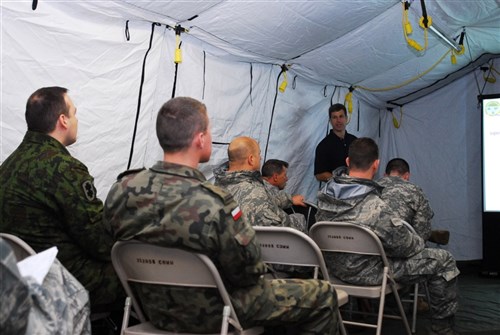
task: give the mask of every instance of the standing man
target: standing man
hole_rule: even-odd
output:
[[[176,97],[164,104],[158,113],[156,126],[158,139],[164,152],[163,159],[147,170],[126,172],[112,187],[106,200],[104,214],[107,221],[111,223],[116,239],[121,240],[135,239],[162,246],[177,247],[206,254],[216,265],[225,283],[240,321],[244,327],[259,326],[294,325],[300,334],[335,334],[337,330],[337,301],[334,290],[328,282],[320,280],[269,280],[264,278],[266,267],[261,258],[259,245],[256,240],[254,230],[241,214],[241,209],[230,194],[208,182],[198,168],[199,163],[208,161],[211,154],[211,133],[205,105],[195,99],[184,97]],[[178,332],[220,332],[223,306],[213,290],[200,288],[195,290],[143,284],[137,286],[139,299],[150,321],[158,328]]]
[[[285,192],[284,189],[288,180],[287,172],[289,164],[285,161],[274,159],[268,159],[261,168],[263,181],[265,186],[272,198],[280,208],[285,209],[289,208],[293,205],[305,207],[304,196],[299,194],[293,196]]]
[[[384,187],[382,191],[381,197],[400,218],[412,225],[416,232],[424,241],[428,240],[431,234],[431,220],[434,215],[433,211],[426,196],[421,188],[413,183],[409,182],[410,174],[410,168],[408,163],[402,158],[394,158],[387,163],[384,177],[377,182]]]
[[[316,149],[315,157],[314,172],[315,176],[318,181],[328,181],[332,176],[332,172],[336,169],[345,165],[345,161],[348,155],[348,150],[350,145],[357,137],[348,133],[346,129],[347,120],[348,122],[346,107],[342,104],[338,103],[333,105],[329,109],[329,119],[333,129],[330,132],[318,145]]]
[[[318,211],[316,217],[318,221],[339,221],[352,222],[371,229],[380,239],[388,258],[395,280],[404,284],[411,284],[426,280],[430,296],[431,318],[431,334],[450,335],[456,334],[453,329],[454,317],[458,307],[457,294],[457,277],[459,273],[453,256],[447,250],[426,248],[422,238],[408,229],[402,221],[380,197],[382,187],[373,180],[379,165],[378,146],[371,138],[358,138],[351,144],[347,161],[350,172],[348,176],[336,176],[330,179],[318,196]],[[329,253],[324,256],[329,269],[334,269],[336,276],[347,282],[360,285],[379,285],[382,281],[382,262],[375,256],[337,253]]]
[[[102,202],[98,199],[92,177],[83,163],[71,156],[66,147],[74,143],[77,138],[78,120],[76,116],[77,110],[67,93],[67,89],[60,87],[45,87],[34,92],[27,101],[25,116],[28,129],[21,144],[4,162],[0,167],[0,231],[16,235],[28,243],[36,251],[42,251],[56,245],[59,251],[57,256],[61,262],[83,285],[89,291],[92,310],[98,305],[119,304],[121,309],[125,295],[118,278],[115,273],[110,258],[110,253],[113,242],[110,231],[102,220]]]

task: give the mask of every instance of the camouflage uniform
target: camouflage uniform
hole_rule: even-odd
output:
[[[411,224],[414,228],[417,234],[427,241],[431,234],[431,219],[435,215],[423,191],[420,187],[397,176],[385,176],[377,182],[384,187],[381,197],[400,218]]]
[[[85,287],[90,293],[92,305],[113,303],[120,297],[124,298],[124,292],[111,264],[110,253],[113,242],[111,234],[102,221],[102,202],[97,198],[93,180],[84,164],[72,157],[65,147],[57,140],[45,134],[28,131],[19,147],[5,160],[0,169],[0,231],[13,234],[20,237],[37,251],[45,250],[55,245],[59,251],[58,256],[61,262]]]
[[[409,231],[386,203],[380,199],[381,186],[374,181],[346,176],[333,177],[318,194],[318,211],[316,217],[317,221],[344,221],[362,225],[371,228],[381,240],[389,260],[395,279],[400,282],[409,284],[427,279],[431,302],[432,319],[443,319],[453,316],[457,309],[457,295],[456,278],[459,273],[452,255],[448,251],[440,249],[425,248],[424,241],[421,237]],[[369,285],[380,284],[382,279],[382,265],[380,260],[376,257],[362,255],[351,255],[330,253],[325,255],[325,259],[329,268],[335,270],[335,275],[343,280],[354,284]]]
[[[201,172],[190,167],[164,162],[159,162],[150,169],[123,175],[112,187],[105,202],[104,217],[111,225],[116,239],[121,240],[135,239],[158,245],[181,248],[203,253],[209,256],[217,267],[230,294],[237,314],[243,326],[296,325],[302,334],[334,334],[337,326],[336,310],[337,300],[330,284],[319,280],[269,280],[262,278],[267,269],[260,256],[260,248],[256,242],[254,229],[241,217],[241,211],[231,195],[207,181]],[[216,332],[220,330],[222,316],[222,303],[213,290],[203,289],[168,288],[156,285],[137,284],[135,288],[147,316],[158,328],[181,332]]]
[[[268,180],[263,179],[263,182],[266,189],[270,197],[280,209],[287,209],[292,207],[293,205],[292,196],[284,191],[285,190],[280,190],[277,186],[273,185],[267,181]]]
[[[0,263],[1,293],[2,299],[0,311],[0,334],[91,334],[89,300],[88,293],[80,283],[56,260],[51,267],[42,284],[38,284],[32,277],[22,278],[18,270],[15,257],[7,242],[0,238]]]
[[[291,227],[307,233],[307,224],[305,218],[302,214],[287,214],[277,205],[275,201],[265,188],[263,180],[259,171],[243,171],[227,172],[228,163],[225,163],[214,170],[215,180],[215,185],[225,188],[232,194],[240,206],[247,221],[253,226],[282,226]]]

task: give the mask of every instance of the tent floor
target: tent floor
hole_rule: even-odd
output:
[[[474,262],[457,262],[461,273],[458,280],[459,290],[459,309],[456,315],[455,325],[458,332],[462,335],[496,335],[500,334],[500,277],[489,277],[481,275],[480,266]],[[392,335],[397,334],[404,334],[404,329],[402,323],[398,320],[384,319],[382,334]],[[428,335],[430,327],[430,316],[428,312],[417,316],[417,324],[416,335]],[[365,328],[353,327],[347,329],[350,335],[368,335],[375,334],[375,330]]]

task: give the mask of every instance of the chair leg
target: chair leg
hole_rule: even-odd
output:
[[[401,316],[401,317],[407,333],[408,335],[412,335],[412,333],[406,316],[400,297],[395,284],[391,283],[392,288],[394,296],[396,300]]]
[[[376,335],[381,335],[382,325],[384,312],[385,302],[385,292],[383,292],[380,298],[379,308],[377,320],[377,324]]]
[[[340,331],[341,335],[347,335],[347,332],[345,328],[343,320],[341,316],[341,314],[339,309],[337,309],[338,319]]]
[[[223,315],[221,329],[221,335],[227,335],[228,331],[229,318],[230,314],[230,307],[226,305],[223,309]]]
[[[120,334],[123,334],[125,329],[128,327],[129,318],[130,314],[131,303],[131,299],[130,297],[126,297],[124,309],[124,314],[122,322],[121,330]]]
[[[414,295],[412,317],[412,325],[411,330],[413,334],[416,332],[416,327],[417,313],[418,297],[419,289],[419,285],[417,282],[414,287]]]

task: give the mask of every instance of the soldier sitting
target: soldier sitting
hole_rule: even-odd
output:
[[[43,87],[34,92],[27,101],[25,115],[27,126],[27,131],[21,144],[3,163],[0,167],[0,231],[18,236],[27,243],[36,251],[41,251],[57,245],[59,251],[58,257],[61,262],[89,292],[92,310],[99,309],[103,311],[115,310],[122,311],[125,298],[125,293],[111,263],[110,254],[113,242],[110,230],[102,221],[103,204],[97,196],[92,177],[84,164],[72,156],[66,147],[76,142],[78,129],[77,109],[68,94],[66,88],[58,87]]]
[[[434,214],[429,202],[422,189],[409,181],[410,177],[410,168],[408,163],[402,158],[395,158],[390,160],[387,164],[384,177],[377,182],[384,187],[382,191],[381,197],[392,209],[394,213],[407,222],[412,225],[415,230],[425,241],[429,241],[444,245],[448,243],[449,236],[449,232],[444,230],[431,230],[431,220]]]
[[[454,317],[458,307],[457,296],[457,277],[459,273],[453,256],[447,250],[426,248],[423,239],[406,228],[402,221],[380,197],[382,187],[372,179],[376,173],[379,164],[377,144],[371,138],[358,138],[352,142],[346,162],[350,170],[349,175],[336,176],[329,180],[318,196],[318,211],[316,217],[318,221],[342,221],[355,223],[370,228],[380,239],[388,257],[395,280],[404,284],[427,281],[431,302],[431,334],[455,334],[453,329]],[[342,280],[350,283],[362,285],[379,285],[382,280],[382,269],[379,259],[373,256],[336,253],[327,253],[325,259],[328,267],[335,270],[335,274]]]
[[[228,148],[228,155],[229,161],[221,165],[214,171],[215,179],[215,184],[228,190],[240,205],[247,220],[252,226],[279,226],[292,227],[301,231],[307,233],[307,224],[305,218],[302,214],[287,214],[276,202],[265,186],[260,171],[260,166],[261,158],[259,145],[255,140],[249,137],[238,137],[231,142]]]
[[[336,314],[338,306],[335,292],[329,282],[318,280],[269,280],[264,278],[267,269],[260,256],[261,251],[255,237],[255,232],[230,194],[208,182],[198,168],[199,163],[208,161],[211,155],[212,139],[205,105],[193,98],[177,97],[162,105],[157,117],[157,135],[164,152],[163,161],[158,162],[150,169],[124,174],[112,187],[105,202],[104,219],[111,224],[116,240],[136,239],[158,245],[181,248],[205,254],[212,259],[225,283],[241,324],[245,327],[262,326],[293,325],[300,334],[336,334],[338,327]],[[150,321],[158,328],[178,332],[216,332],[220,330],[223,305],[214,290],[177,288],[143,284],[136,287],[140,301]]]
[[[299,194],[293,196],[285,192],[284,189],[287,183],[288,179],[287,173],[289,164],[285,161],[274,159],[269,159],[262,165],[262,177],[265,186],[272,198],[280,208],[285,209],[290,208],[292,205],[306,207],[304,200],[304,196]]]

